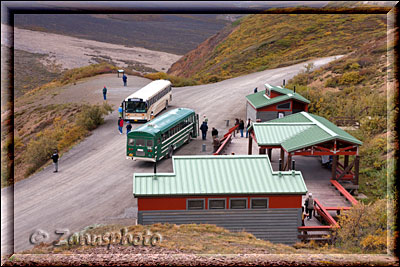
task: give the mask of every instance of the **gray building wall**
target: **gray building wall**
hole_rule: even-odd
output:
[[[293,244],[299,241],[297,237],[298,233],[297,227],[301,226],[301,209],[273,209],[253,210],[204,210],[198,211],[188,210],[166,211],[138,211],[138,224],[147,225],[157,223],[184,224],[189,224],[193,223],[200,224],[214,224],[225,228],[231,231],[239,231],[244,230],[261,239],[268,240],[275,243]]]
[[[245,122],[247,122],[247,119],[250,118],[252,122],[256,122],[256,110],[248,103],[250,102],[247,102],[246,107],[246,118]]]
[[[278,117],[278,111],[258,111],[257,113],[257,117],[263,122],[271,120],[279,118]],[[290,111],[284,111],[285,117],[293,113]]]

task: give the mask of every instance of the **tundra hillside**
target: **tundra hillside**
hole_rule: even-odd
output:
[[[386,15],[323,14],[261,14],[259,15],[249,15],[234,22],[216,35],[208,39],[194,50],[185,55],[168,69],[168,74],[194,79],[203,83],[214,82],[262,70],[290,65],[305,61],[312,58],[351,53],[367,42],[386,35]]]

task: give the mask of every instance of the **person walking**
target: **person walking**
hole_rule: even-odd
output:
[[[246,128],[246,138],[248,138],[248,130],[251,125],[251,120],[249,117],[248,120]]]
[[[128,120],[128,122],[126,126],[126,130],[127,132],[126,131],[127,134],[131,131],[132,127],[132,126]]]
[[[214,126],[212,129],[212,136],[213,138],[217,138],[218,136],[218,131]]]
[[[127,86],[127,77],[124,73],[122,78],[123,80],[124,86]]]
[[[103,89],[103,95],[105,101],[106,99],[107,89],[105,85]]]
[[[254,90],[254,93],[257,93],[257,88],[258,90],[257,86]]]
[[[123,134],[123,124],[124,122],[122,118],[120,117],[118,121],[118,127],[120,134]]]
[[[122,119],[123,111],[122,104],[121,104],[118,109],[120,119],[121,117]]]
[[[201,125],[200,129],[202,133],[202,140],[206,140],[206,136],[208,129],[207,122],[203,121],[202,125]]]
[[[306,213],[308,213],[308,217],[307,220],[311,220],[312,219],[312,215],[314,208],[315,201],[314,200],[312,197],[312,193],[309,193],[309,194],[306,200],[305,201],[304,205],[306,209]]]
[[[239,128],[241,135],[241,137],[243,137],[244,123],[243,119],[242,121],[241,119],[239,123]]]
[[[57,150],[58,149],[54,149],[54,151],[51,157],[52,161],[53,159],[53,163],[55,170],[52,172],[58,172],[58,162],[59,156]]]

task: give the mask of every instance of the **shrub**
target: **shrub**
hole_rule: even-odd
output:
[[[393,233],[393,224],[391,219],[388,220],[388,215],[392,216],[393,203],[385,199],[381,199],[372,204],[367,205],[360,203],[355,206],[350,210],[345,212],[339,216],[338,224],[340,225],[340,228],[336,228],[332,234],[334,239],[334,245],[339,248],[355,253],[359,252],[386,253],[387,247],[391,248],[391,244],[392,240],[388,239],[388,231]]]
[[[359,72],[355,71],[350,71],[352,72],[347,72],[340,76],[338,81],[340,85],[355,85],[359,83],[363,80],[363,76],[360,75]]]
[[[158,72],[156,73],[151,73],[144,75],[144,77],[149,79],[154,80],[162,79],[169,80],[172,84],[173,87],[177,87],[188,86],[197,85],[198,83],[194,80],[192,79],[179,77],[167,74],[163,72]]]
[[[25,160],[31,165],[27,170],[26,175],[30,175],[38,169],[47,162],[50,158],[54,149],[57,148],[57,139],[56,141],[50,133],[52,132],[48,130],[38,133],[35,139],[33,139],[28,143],[26,151],[24,155]]]
[[[77,120],[77,125],[89,131],[94,129],[98,127],[100,125],[104,123],[104,119],[103,116],[109,114],[107,113],[112,112],[112,106],[111,106],[105,102],[102,106],[100,105],[84,105],[81,113],[78,115]]]
[[[338,83],[338,79],[335,77],[330,77],[332,78],[328,78],[325,82],[325,87],[329,87],[333,88],[337,87]]]

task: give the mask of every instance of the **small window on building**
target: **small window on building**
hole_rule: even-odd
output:
[[[188,200],[187,203],[187,209],[190,210],[199,210],[204,209],[204,200],[202,199],[198,200]]]
[[[247,200],[245,199],[230,199],[230,209],[246,209],[247,207]]]
[[[277,109],[283,109],[287,110],[291,108],[291,103],[289,102],[284,103],[279,105],[277,105]]]
[[[209,200],[209,209],[225,209],[226,205],[225,204],[225,199],[211,199],[213,200]]]
[[[268,208],[268,199],[266,198],[261,199],[255,198],[256,199],[251,199],[251,208],[254,209],[264,209]]]

